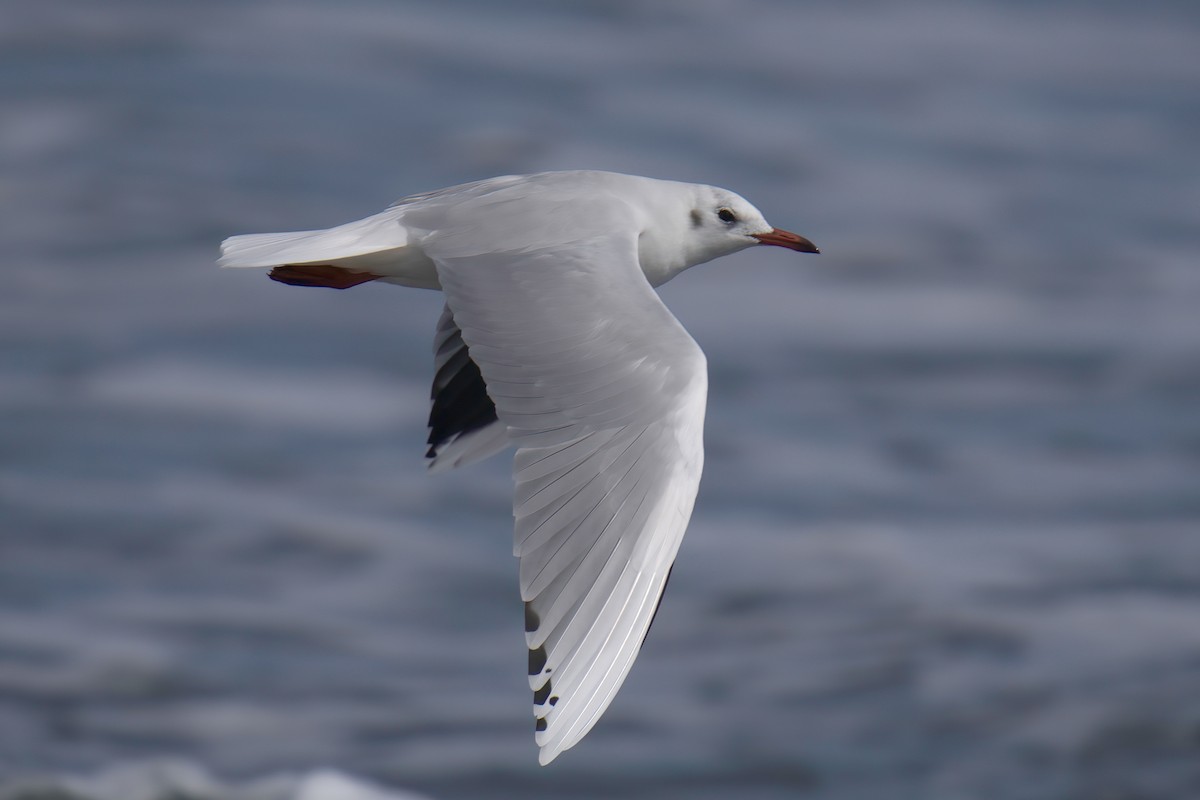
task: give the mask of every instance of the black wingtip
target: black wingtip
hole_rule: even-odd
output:
[[[544,645],[535,649],[529,649],[528,674],[531,676],[535,676],[541,673],[547,662],[547,655]]]

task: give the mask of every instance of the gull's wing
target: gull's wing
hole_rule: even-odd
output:
[[[472,360],[450,310],[447,306],[440,317],[434,343],[435,373],[431,394],[432,407],[429,419],[428,458],[430,472],[437,472],[482,460],[504,449],[508,443],[506,426],[497,419],[495,406],[488,394],[478,366]]]
[[[702,432],[707,385],[704,354],[647,283],[637,260],[636,225],[617,201],[596,200],[567,214],[575,228],[566,237],[552,219],[550,243],[524,243],[512,235],[497,236],[505,250],[491,251],[478,239],[490,231],[507,231],[504,205],[490,205],[486,222],[473,225],[469,210],[460,210],[454,227],[429,238],[424,247],[436,264],[449,308],[473,359],[478,364],[499,417],[519,449],[515,457],[515,552],[518,556],[540,762],[546,764],[585,735],[611,701],[628,672],[646,634],[692,510],[702,467]]]

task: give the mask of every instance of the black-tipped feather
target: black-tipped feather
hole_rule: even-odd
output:
[[[655,609],[652,615],[643,638],[643,645],[647,637],[661,607],[663,599],[666,593],[666,589],[668,585],[673,571],[674,563],[668,570],[667,576],[664,581],[663,588],[658,598]]]

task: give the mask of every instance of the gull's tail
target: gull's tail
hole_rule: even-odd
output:
[[[392,208],[367,218],[324,230],[239,235],[228,238],[222,243],[219,265],[226,268],[272,268],[271,277],[286,283],[343,288],[368,280],[378,279],[416,288],[439,288],[435,265],[416,247],[410,247],[409,232],[400,221],[398,209]],[[301,273],[296,280],[289,271]]]
[[[408,232],[399,221],[393,209],[367,218],[324,230],[239,235],[228,238],[221,245],[220,267],[261,268],[293,264],[321,263],[342,266],[367,266],[367,262],[395,260],[396,256],[384,257],[383,253],[404,248],[408,245]]]

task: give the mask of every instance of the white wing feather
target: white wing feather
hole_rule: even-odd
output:
[[[646,281],[637,259],[637,221],[621,200],[604,196],[571,203],[568,229],[562,228],[559,199],[548,193],[509,204],[503,190],[455,205],[453,225],[439,226],[420,245],[434,261],[449,306],[517,450],[515,458],[515,552],[520,558],[520,586],[525,605],[540,762],[546,764],[583,737],[608,705],[627,674],[647,632],[693,507],[702,467],[702,432],[707,385],[704,355]],[[542,223],[529,231],[530,218]]]

